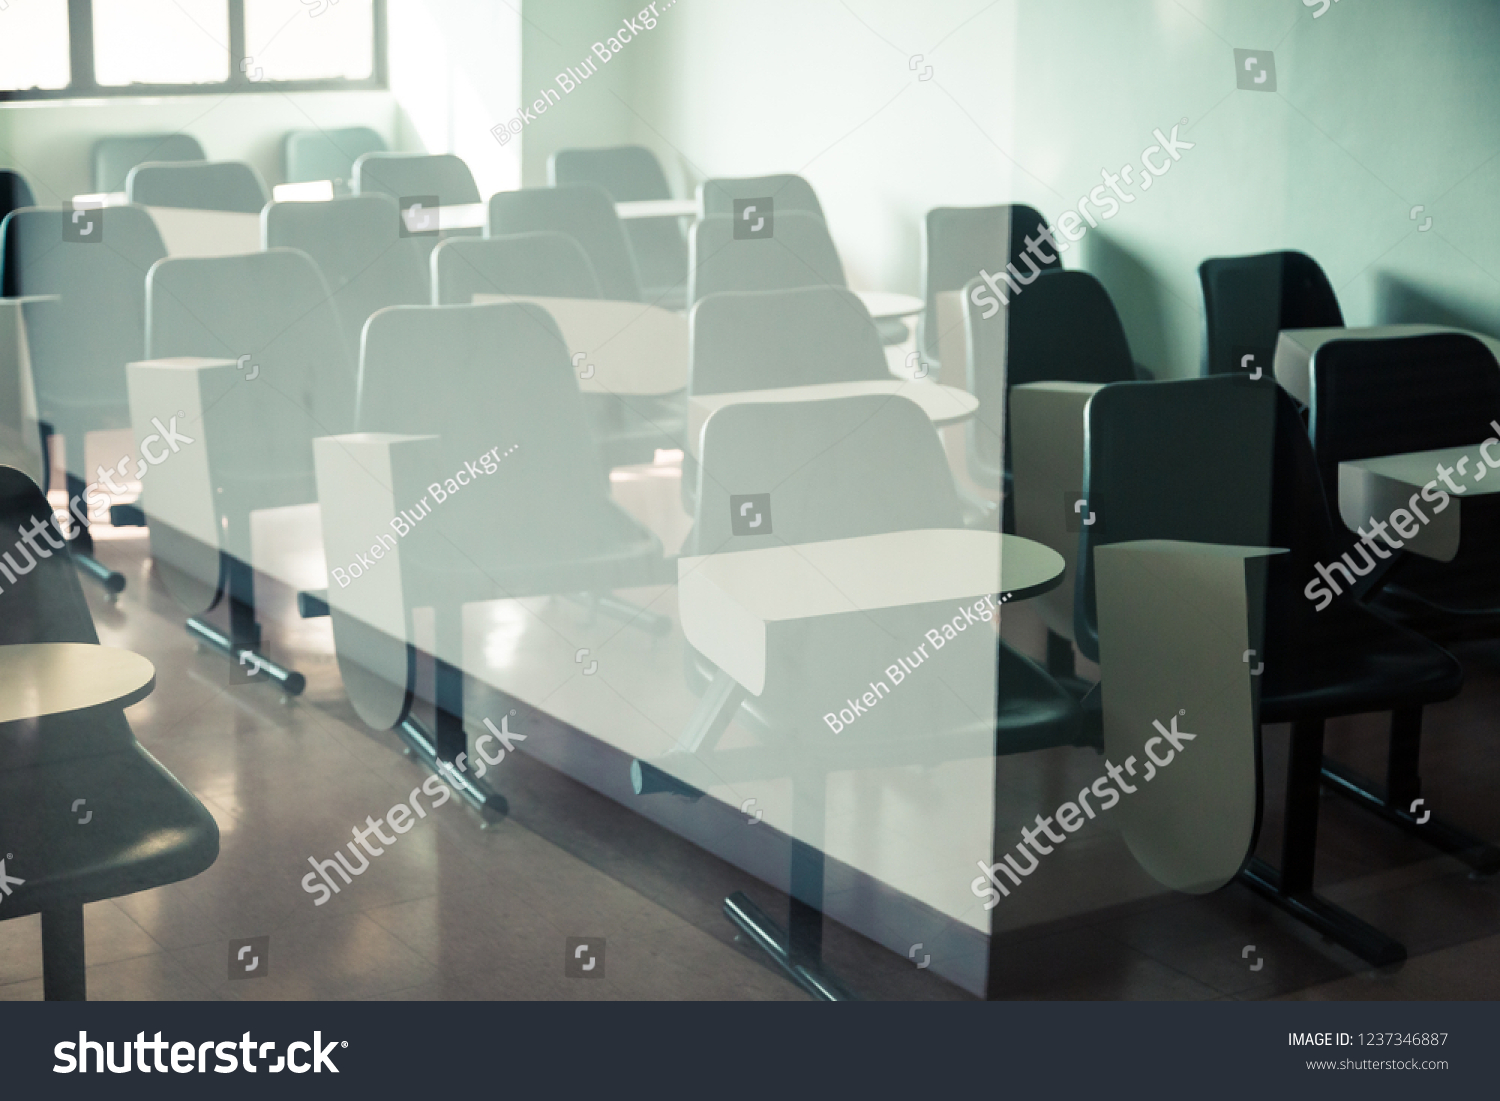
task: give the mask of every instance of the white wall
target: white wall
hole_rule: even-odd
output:
[[[643,4],[621,0],[524,0],[522,88],[528,111],[548,87],[561,98],[532,122],[526,122],[519,138],[523,151],[523,178],[525,186],[546,186],[548,157],[559,148],[614,145],[634,141],[637,128],[643,124],[633,105],[643,87],[654,87],[654,75],[639,69],[639,59],[646,55],[647,43],[664,32],[662,22],[627,44],[605,64],[592,50],[595,42],[610,50],[607,39],[620,28],[624,17],[641,12]],[[565,95],[556,78],[571,69],[582,70],[586,59],[592,60],[598,71]]]
[[[489,129],[513,113],[519,104],[522,19],[518,5],[490,0],[390,0],[388,21],[391,92],[397,104],[396,149],[459,155],[469,164],[482,197],[520,185],[519,151],[514,143],[502,148]]]
[[[1500,224],[1492,200],[1500,189],[1500,6],[1489,0],[1361,0],[1333,5],[1321,16],[1298,0],[933,0],[917,5],[891,0],[719,0],[673,5],[634,57],[631,135],[697,176],[800,170],[817,188],[855,286],[918,291],[920,221],[930,207],[1024,200],[1054,220],[1123,163],[1137,163],[1154,130],[1189,120],[1178,133],[1194,145],[1172,169],[1064,258],[1099,275],[1117,302],[1137,359],[1181,377],[1198,371],[1201,301],[1195,268],[1203,258],[1289,247],[1311,253],[1327,269],[1351,324],[1390,320],[1452,320],[1500,333]],[[1274,51],[1278,88],[1274,94],[1235,89],[1235,47]]]

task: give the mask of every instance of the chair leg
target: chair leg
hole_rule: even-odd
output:
[[[1076,672],[1075,655],[1072,641],[1048,629],[1047,633],[1046,646],[1046,668],[1048,673],[1067,691],[1077,699],[1083,699],[1093,687],[1091,683],[1079,677]]]
[[[1384,793],[1374,784],[1338,762],[1324,760],[1321,779],[1332,789],[1407,832],[1460,859],[1480,874],[1489,875],[1500,871],[1500,849],[1439,817],[1418,801],[1421,787],[1419,764],[1421,727],[1421,708],[1411,708],[1392,712],[1386,783]]]
[[[225,635],[199,616],[189,617],[185,626],[195,640],[217,651],[232,662],[232,683],[246,683],[262,675],[281,686],[285,702],[305,691],[306,679],[303,674],[287,669],[260,654],[261,632],[256,616],[253,566],[226,555],[226,595],[228,599],[229,634]]]
[[[44,999],[50,1001],[87,1001],[83,907],[81,903],[76,905],[42,911],[42,936]]]
[[[1404,946],[1351,913],[1317,896],[1313,890],[1324,730],[1322,719],[1295,721],[1292,726],[1283,832],[1282,867],[1279,872],[1253,856],[1237,876],[1241,881],[1307,925],[1375,966],[1389,966],[1407,958]]]
[[[1321,766],[1324,737],[1324,722],[1320,719],[1296,722],[1292,726],[1283,832],[1281,886],[1285,894],[1296,895],[1312,892],[1319,810],[1319,770]]]
[[[476,774],[473,765],[467,758],[467,737],[464,724],[464,674],[461,667],[434,656],[434,693],[435,729],[430,731],[413,716],[409,716],[395,729],[414,756],[452,788],[460,797],[483,816],[485,827],[509,814],[507,800]],[[438,653],[460,654],[462,647],[462,617],[461,608],[446,612],[439,608],[435,613]],[[456,764],[462,754],[466,761],[461,771]]]
[[[793,825],[792,829],[788,927],[784,932],[742,892],[736,892],[725,900],[724,913],[752,943],[768,954],[794,982],[816,999],[828,1001],[853,1000],[851,994],[823,968],[822,938],[825,859],[822,847],[826,812],[824,802],[826,779],[822,772],[793,775]]]
[[[112,601],[126,588],[126,579],[123,574],[108,568],[94,556],[94,546],[90,532],[85,503],[81,508],[69,511],[69,519],[74,531],[73,535],[68,541],[68,547],[75,564],[82,573],[102,586]],[[69,502],[84,500],[85,482],[80,478],[68,473],[65,482]]]

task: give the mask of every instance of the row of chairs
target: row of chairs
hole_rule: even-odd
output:
[[[968,386],[981,400],[980,419],[968,435],[970,474],[983,486],[1004,478],[1007,530],[1013,530],[1008,459],[998,452],[1008,435],[1004,423],[1011,386],[1044,378],[1100,383],[1150,375],[1134,362],[1105,290],[1084,272],[1070,272],[1065,279],[1044,279],[1007,312],[1004,326],[973,326]],[[580,184],[496,194],[489,204],[491,233],[564,233],[572,242],[535,239],[525,255],[477,248],[462,254],[452,247],[433,276],[439,302],[464,301],[466,293],[523,293],[639,301],[646,297],[622,223],[598,186]],[[302,248],[316,258],[337,299],[351,350],[365,318],[380,306],[427,301],[429,238],[401,239],[382,195],[359,196],[326,203],[269,205],[264,214],[264,245]],[[842,286],[842,270],[811,187],[797,176],[706,184],[705,204],[718,208],[738,194],[772,189],[790,196],[794,209],[782,215],[781,248],[733,248],[730,219],[711,217],[695,228],[691,295],[802,285]],[[1265,346],[1287,322],[1340,321],[1337,304],[1317,264],[1297,253],[1269,255],[1206,261],[1202,268],[1210,362],[1225,363],[1224,347]],[[1014,247],[1047,226],[1030,207],[932,210],[927,219],[925,293],[929,302],[980,266],[1002,236]],[[681,446],[681,403],[593,401],[612,465],[647,460],[659,446]],[[419,187],[440,188],[443,202],[478,197],[472,178],[458,157],[380,157],[387,195]],[[229,191],[216,177],[234,165],[146,166],[150,176],[177,180],[151,199],[208,203]],[[595,171],[633,151],[644,182],[624,194],[658,194],[665,183],[659,166],[647,150],[628,147],[580,156]],[[566,150],[554,159],[554,177],[582,175]],[[934,308],[924,314],[922,342],[935,343]],[[12,257],[4,281],[15,284],[20,266]],[[39,294],[56,289],[56,280],[31,283]],[[1056,263],[1042,269],[1048,277],[1061,274]],[[143,270],[156,258],[148,254],[136,261]],[[103,386],[102,397],[120,387]]]
[[[352,165],[365,153],[386,151],[385,140],[374,130],[362,127],[288,131],[282,142],[283,175],[286,183],[332,180],[337,193],[347,193],[353,178]],[[135,167],[146,162],[204,162],[209,159],[198,140],[185,132],[118,135],[98,139],[92,149],[93,190],[105,194],[125,191],[128,176]]]
[[[1025,365],[1033,353],[1027,351],[1029,340],[1035,349],[1036,363],[1041,365],[1049,345],[1053,357],[1051,366],[1038,368],[1046,372],[1042,377],[1057,377],[1059,361],[1067,362],[1067,355],[1059,357],[1057,348],[1075,334],[1082,340],[1086,338],[1104,346],[1106,351],[1102,356],[1098,348],[1091,350],[1074,341],[1073,353],[1079,366],[1096,372],[1084,381],[1107,383],[1126,383],[1119,387],[1108,387],[1099,393],[1126,395],[1099,400],[1090,407],[1087,481],[1085,492],[1093,505],[1112,519],[1105,526],[1087,529],[1083,534],[1084,548],[1080,555],[1079,583],[1081,596],[1076,605],[1077,614],[1082,617],[1077,633],[1080,648],[1090,654],[1089,610],[1090,554],[1093,544],[1088,540],[1102,541],[1107,534],[1111,540],[1152,537],[1159,538],[1188,538],[1208,542],[1231,542],[1256,545],[1287,545],[1293,535],[1301,540],[1287,561],[1311,562],[1332,560],[1324,553],[1328,548],[1318,541],[1333,538],[1327,530],[1319,530],[1315,524],[1310,531],[1287,531],[1284,518],[1277,527],[1277,517],[1300,515],[1298,508],[1317,509],[1304,475],[1307,468],[1306,449],[1322,440],[1331,441],[1342,438],[1337,430],[1330,428],[1320,434],[1315,424],[1313,438],[1309,440],[1304,429],[1300,442],[1293,429],[1302,429],[1297,410],[1288,407],[1289,399],[1268,388],[1264,392],[1277,395],[1270,405],[1258,395],[1259,391],[1238,379],[1210,379],[1189,383],[1153,384],[1149,387],[1127,381],[1135,376],[1135,366],[1124,340],[1123,330],[1108,303],[1108,297],[1092,278],[1080,272],[1052,271],[1043,274],[1011,303],[1003,322],[1006,328],[1004,345],[1008,362],[1003,363],[1004,370],[999,372],[983,370],[988,350],[1003,346],[996,339],[1000,331],[994,326],[987,328],[982,321],[970,316],[968,323],[970,342],[970,371],[979,373],[971,377],[971,384],[978,388],[980,376],[998,381],[1005,390],[1025,379]],[[1414,708],[1419,716],[1421,705],[1457,691],[1458,683],[1453,676],[1455,667],[1448,656],[1432,645],[1408,634],[1393,634],[1372,628],[1359,611],[1351,611],[1349,615],[1329,616],[1317,625],[1329,632],[1323,639],[1326,662],[1322,666],[1300,665],[1295,658],[1296,651],[1285,647],[1284,639],[1297,639],[1296,631],[1268,630],[1267,657],[1277,652],[1272,640],[1283,639],[1281,654],[1294,654],[1283,671],[1284,682],[1268,681],[1266,689],[1270,703],[1264,717],[1280,715],[1304,726],[1294,757],[1299,769],[1297,814],[1302,825],[1297,831],[1288,830],[1288,838],[1296,832],[1297,842],[1295,854],[1289,850],[1279,886],[1264,874],[1261,880],[1291,908],[1287,900],[1295,901],[1305,912],[1317,912],[1318,907],[1306,901],[1311,895],[1311,855],[1313,834],[1306,827],[1308,805],[1306,793],[1307,761],[1311,760],[1322,768],[1320,741],[1321,727],[1314,736],[1309,725],[1333,714],[1350,713],[1340,709],[1369,710],[1377,706],[1390,706],[1400,717],[1396,723],[1401,727],[1400,754],[1394,749],[1397,739],[1393,738],[1392,762],[1413,763],[1415,756],[1414,731],[1420,727],[1410,718]],[[835,292],[823,291],[780,292],[780,301],[772,302],[773,296],[752,294],[713,296],[702,301],[694,319],[694,370],[699,370],[698,344],[698,328],[702,326],[704,339],[711,340],[717,324],[722,324],[726,337],[722,342],[726,362],[736,352],[742,353],[747,370],[759,369],[759,387],[737,385],[733,388],[762,388],[780,383],[766,380],[764,359],[748,350],[755,346],[744,343],[759,328],[764,329],[767,316],[772,319],[771,328],[778,331],[773,336],[788,343],[786,366],[791,381],[829,381],[821,372],[821,365],[830,357],[810,354],[802,361],[790,358],[797,351],[816,347],[820,328],[829,318],[850,315],[851,332],[837,336],[829,332],[825,334],[828,347],[838,351],[851,372],[876,370],[870,350],[879,351],[878,344],[871,344],[867,314],[864,327],[855,325],[847,300],[835,304]],[[518,307],[521,314],[482,308],[471,311],[415,311],[409,321],[405,317],[407,311],[394,311],[376,318],[404,318],[399,322],[392,320],[377,326],[373,321],[366,330],[363,352],[367,362],[389,339],[399,346],[406,325],[411,325],[413,335],[406,338],[405,363],[419,357],[423,347],[446,346],[449,341],[470,340],[469,336],[459,337],[464,324],[476,326],[471,339],[491,341],[490,347],[529,347],[521,330],[544,332],[546,327],[537,313]],[[1338,361],[1340,355],[1348,356],[1351,362],[1365,363],[1378,353],[1391,357],[1389,380],[1393,386],[1410,388],[1426,384],[1426,375],[1414,369],[1414,364],[1469,362],[1476,373],[1469,383],[1456,378],[1454,384],[1462,388],[1447,393],[1471,393],[1480,382],[1480,375],[1487,370],[1491,388],[1498,383],[1494,362],[1481,347],[1477,356],[1466,346],[1434,348],[1424,347],[1415,361],[1409,342],[1395,342],[1395,348],[1373,347],[1377,342],[1368,342],[1365,348],[1344,348],[1339,351],[1321,351],[1314,373],[1316,387],[1335,386],[1328,393],[1337,393],[1337,385],[1329,381],[1336,376],[1327,365]],[[448,241],[434,249],[429,259],[436,282],[440,289],[445,257],[464,258],[463,263],[472,269],[476,258],[501,255],[494,248],[530,248],[533,255],[551,258],[547,262],[527,261],[524,269],[551,273],[561,279],[571,262],[574,275],[587,270],[577,263],[579,245],[566,243],[577,240],[570,235],[559,241],[556,236],[493,238],[489,241]],[[1245,486],[1248,493],[1250,485],[1282,485],[1284,466],[1295,475],[1288,483],[1293,489],[1273,492],[1264,509],[1243,511],[1225,510],[1215,519],[1210,509],[1207,515],[1199,507],[1203,487],[1209,484],[1203,470],[1225,474],[1222,484]],[[191,300],[198,289],[216,282],[203,276],[210,268],[180,268],[179,282],[169,283],[165,276],[172,266],[189,264],[216,265],[220,261],[171,261],[158,270],[163,279],[163,308],[167,308],[165,294],[168,289],[173,297],[181,295],[184,301]],[[1281,271],[1269,280],[1263,279],[1258,283],[1260,300],[1266,302],[1265,286],[1277,287],[1274,306],[1268,306],[1259,321],[1261,325],[1283,326],[1288,316],[1308,316],[1290,313],[1285,301],[1289,284],[1296,292],[1297,280],[1287,278],[1286,260],[1281,258]],[[266,272],[261,288],[281,283],[298,289],[303,302],[317,297],[317,288],[305,278],[306,265],[299,274],[289,260],[259,260]],[[1444,432],[1432,433],[1429,422],[1418,418],[1426,434],[1422,439],[1368,439],[1361,446],[1377,446],[1386,451],[1415,449],[1416,445],[1438,446],[1444,443],[1470,443],[1472,439],[1461,434],[1455,439],[1455,425],[1450,421]],[[1162,506],[1153,491],[1143,504],[1139,499],[1144,487],[1173,484],[1171,480],[1151,481],[1160,473],[1164,480],[1170,472],[1156,468],[1173,464],[1178,483],[1190,475],[1194,480],[1169,496],[1178,510],[1177,515],[1163,519],[1160,514]],[[995,441],[989,456],[993,464],[991,470],[997,469],[1003,453],[1000,443],[1007,435],[1003,421],[1006,404],[1003,389],[993,401],[982,401],[981,411],[1002,419],[990,425],[983,435]],[[847,415],[830,406],[823,409],[790,410],[773,425],[768,423],[758,425],[757,431],[772,429],[786,434],[794,413],[815,419]],[[1079,310],[1078,303],[1091,296],[1095,302],[1094,316],[1101,316],[1106,306],[1113,323],[1097,326]],[[241,309],[252,291],[244,286],[235,287],[232,295],[226,286],[220,286],[216,293],[225,296],[225,302]],[[1185,449],[1194,456],[1194,461],[1184,462],[1183,449],[1174,448],[1187,423],[1199,424],[1198,435],[1189,437],[1192,446]],[[1352,418],[1345,421],[1347,432],[1368,431],[1368,419],[1362,406],[1351,406]],[[1389,406],[1387,412],[1391,424],[1400,424],[1409,419],[1410,407],[1397,401]],[[526,358],[548,361],[547,370],[556,374],[560,365],[553,351],[541,352],[538,345]],[[204,335],[194,339],[186,339],[180,348],[195,348],[191,354],[212,354],[208,337]],[[697,481],[712,476],[714,485],[730,484],[707,471],[712,452],[706,439],[703,454],[704,469],[698,472]],[[550,408],[546,394],[515,394],[516,401],[529,402],[533,408]],[[806,309],[806,317],[795,327],[776,324],[776,319],[790,316],[799,308]],[[1352,393],[1359,393],[1363,402],[1369,377],[1352,377],[1347,389]],[[1152,402],[1167,402],[1167,395],[1192,394],[1185,404],[1167,403],[1154,416]],[[1116,516],[1127,517],[1139,513],[1143,518],[1138,525],[1117,530],[1114,526]],[[164,321],[161,328],[163,334],[161,350],[153,343],[150,355],[169,354],[165,349],[175,346],[166,341],[165,335],[174,326]],[[500,262],[495,270],[504,279],[513,279],[518,268],[514,263]],[[1215,283],[1214,302],[1222,304],[1233,294],[1233,285],[1226,291],[1223,285]],[[1306,611],[1306,602],[1295,604],[1301,598],[1300,589],[1293,595],[1293,607],[1286,612],[1289,622],[1294,622],[1296,610]],[[1325,469],[1321,480],[1326,481],[1328,470],[1336,470],[1339,459],[1330,455],[1319,459]],[[1132,433],[1145,432],[1148,427],[1153,433],[1154,449],[1146,447]],[[321,413],[317,417],[320,430],[326,434],[338,420],[335,414],[327,422]],[[1277,583],[1272,585],[1273,599],[1284,599],[1289,590],[1286,584]],[[1401,782],[1409,787],[1415,775],[1414,768],[1399,770]],[[1213,448],[1225,446],[1221,438],[1234,439],[1240,446],[1222,453]],[[759,324],[735,326],[736,315],[758,319]],[[1348,930],[1351,926],[1336,916],[1327,919],[1336,929]],[[306,369],[293,360],[287,360],[293,378]],[[396,409],[404,425],[413,421],[409,409]],[[1316,487],[1323,494],[1322,515],[1327,518],[1327,485]],[[1113,488],[1109,479],[1117,476],[1127,479],[1124,489]],[[1076,728],[1072,728],[1061,744],[1070,744],[1077,739]],[[545,333],[544,345],[551,350],[556,343],[551,333]],[[726,421],[713,421],[732,427],[742,414],[737,413]],[[1207,426],[1222,425],[1234,427],[1219,434]],[[335,397],[328,409],[339,409],[343,399]],[[924,422],[921,426],[925,431],[924,440],[932,437],[930,426]],[[508,289],[498,293],[519,294],[528,293],[523,289]],[[1205,301],[1209,300],[1209,279],[1204,277]],[[1057,702],[1050,686],[1047,692],[1038,694]],[[472,386],[467,389],[455,389],[453,394],[474,393]],[[722,517],[705,516],[705,521],[722,523]],[[1223,499],[1232,503],[1243,498],[1227,494]],[[952,518],[929,526],[950,526]],[[414,431],[409,426],[399,429],[385,428],[386,431]],[[759,335],[760,346],[766,345],[767,333]],[[1109,377],[1101,364],[1116,372],[1115,377]],[[535,232],[557,235],[557,230],[544,229]],[[447,273],[457,280],[456,269],[450,266]],[[1352,452],[1346,448],[1338,454],[1353,458]],[[700,489],[697,506],[701,509],[704,495]],[[1317,780],[1315,774],[1311,785],[1315,797]],[[1355,643],[1364,644],[1364,650],[1351,649]],[[1114,420],[1109,420],[1112,409],[1118,409]],[[903,440],[911,433],[896,432]],[[1024,700],[1031,698],[1022,693],[1015,698]],[[460,322],[460,316],[478,320]],[[779,434],[759,438],[781,439]],[[1367,451],[1363,454],[1380,454],[1381,450]],[[1322,408],[1333,409],[1333,405],[1325,402]],[[1107,507],[1100,504],[1102,499],[1110,501]],[[180,317],[185,331],[189,324]],[[924,492],[937,492],[924,485]],[[1066,721],[1072,724],[1077,719],[1076,715]],[[1145,403],[1139,406],[1132,405],[1133,400]],[[257,258],[241,257],[233,260],[249,260]],[[1262,262],[1262,269],[1270,270],[1270,266]],[[1390,790],[1398,790],[1393,779]],[[394,221],[389,219],[386,224],[394,228]],[[1299,295],[1293,292],[1294,307]],[[1393,667],[1401,672],[1399,676],[1392,673]],[[1339,658],[1345,664],[1339,665],[1333,658]],[[1284,507],[1291,508],[1290,512],[1278,511]],[[565,423],[568,419],[567,415],[559,414]],[[1293,571],[1290,576],[1294,581],[1298,575]],[[198,320],[198,309],[191,311]],[[966,296],[969,284],[963,284]],[[478,246],[492,246],[488,251]],[[1071,713],[1065,705],[1061,711]],[[715,357],[704,357],[706,363]],[[972,266],[967,275],[972,279]],[[912,444],[916,448],[929,446]],[[1264,475],[1270,469],[1274,475]],[[1310,804],[1315,812],[1315,800]],[[1166,446],[1169,439],[1174,446]],[[1263,489],[1260,496],[1266,500]],[[417,314],[423,319],[418,323]],[[1279,657],[1276,664],[1283,664]]]

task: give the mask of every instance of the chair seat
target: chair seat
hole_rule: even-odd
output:
[[[219,850],[219,830],[210,813],[138,744],[122,752],[0,772],[0,833],[5,839],[8,876],[24,879],[24,884],[12,885],[0,917],[8,918],[125,895],[189,878],[213,865]],[[48,718],[48,735],[67,737],[68,716]],[[87,800],[76,812],[72,808],[78,798]]]
[[[593,522],[604,535],[590,546],[559,546],[552,555],[521,560],[495,553],[492,542],[469,541],[459,550],[441,536],[426,545],[431,554],[417,546],[403,565],[413,591],[408,594],[408,605],[438,604],[577,592],[604,592],[616,589],[669,583],[675,579],[675,569],[664,565],[663,548],[657,536],[612,502],[606,502]]]
[[[1410,708],[1451,698],[1460,690],[1464,674],[1456,659],[1427,639],[1359,605],[1337,601],[1310,620],[1300,619],[1294,645],[1299,657],[1283,662],[1277,660],[1277,646],[1268,640],[1261,692],[1261,722],[1282,722]]]
[[[1458,557],[1452,562],[1434,562],[1408,553],[1392,567],[1385,583],[1372,599],[1400,620],[1412,619],[1412,626],[1426,630],[1425,619],[1486,619],[1492,628],[1500,617],[1500,578],[1495,571],[1492,549],[1500,535],[1500,519],[1488,500],[1479,498],[1480,508],[1471,506],[1464,516],[1463,538]],[[1434,623],[1436,629],[1472,627],[1474,624]]]
[[[1462,638],[1492,638],[1500,634],[1500,593],[1472,589],[1459,593],[1436,595],[1425,592],[1417,592],[1398,585],[1387,585],[1371,598],[1371,606],[1397,622],[1426,636],[1446,641]]]
[[[955,708],[945,715],[940,707],[912,720],[896,738],[890,735],[890,723],[882,733],[866,734],[873,727],[854,725],[835,735],[820,722],[808,729],[797,726],[798,739],[812,732],[820,736],[807,739],[803,747],[837,765],[840,757],[848,758],[851,753],[904,743],[912,746],[906,763],[934,763],[963,756],[962,747],[983,747],[983,752],[1001,756],[1061,746],[1090,745],[1079,704],[1038,665],[1003,642],[997,642],[998,710],[993,714]],[[742,709],[753,726],[765,732],[788,729],[787,719],[774,697],[748,697]],[[689,676],[697,692],[711,679],[711,664],[689,647],[698,676]],[[916,696],[902,697],[900,684],[877,708],[890,701],[917,700]],[[925,677],[920,667],[911,674],[916,684]],[[954,752],[945,752],[944,743]]]

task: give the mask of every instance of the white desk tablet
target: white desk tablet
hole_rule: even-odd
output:
[[[1353,328],[1316,328],[1283,330],[1279,333],[1273,366],[1275,378],[1291,395],[1304,404],[1310,403],[1311,395],[1310,363],[1318,347],[1332,340],[1353,339],[1386,339],[1443,333],[1465,333],[1465,330],[1426,324],[1398,324]],[[1478,333],[1466,333],[1484,342],[1496,356],[1500,358],[1500,340]]]
[[[148,659],[132,651],[89,644],[53,643],[0,645],[0,723],[40,717],[109,704],[127,707],[149,696],[155,685],[155,668]]]
[[[1251,630],[1264,601],[1265,560],[1282,550],[1162,540],[1145,540],[1103,545],[1096,549],[1098,637],[1106,759],[1138,776],[1114,813],[1135,860],[1158,881],[1171,889],[1196,894],[1214,891],[1234,878],[1252,850],[1259,810],[1258,747],[1255,704],[1259,671],[1249,663],[1260,644]],[[1177,732],[1183,744],[1174,750],[1162,733]]]
[[[746,690],[759,695],[765,684],[767,626],[772,623],[915,604],[962,600],[989,593],[1016,600],[1042,592],[1059,581],[1065,568],[1061,556],[1044,546],[1015,536],[960,529],[925,529],[678,559],[679,605],[684,637]],[[940,570],[925,567],[929,563],[942,563]]]
[[[699,207],[696,199],[668,199],[664,200],[646,200],[619,202],[615,204],[617,215],[621,220],[629,220],[645,218],[680,217],[691,217],[696,218],[699,214]]]
[[[1351,532],[1370,524],[1372,519],[1391,526],[1390,534],[1413,553],[1441,561],[1451,561],[1459,551],[1462,503],[1466,498],[1500,493],[1500,475],[1485,460],[1485,452],[1500,464],[1500,444],[1486,444],[1386,456],[1339,463],[1338,476],[1339,513]],[[1423,496],[1424,487],[1436,481],[1432,497],[1440,491],[1449,495],[1450,501],[1438,513],[1433,501]],[[1448,471],[1452,482],[1466,491],[1461,494],[1454,493],[1438,474],[1439,466]],[[1407,515],[1397,530],[1391,516],[1401,510]]]
[[[615,204],[616,213],[622,220],[665,217],[695,217],[699,214],[696,200],[652,200],[648,201],[624,202]],[[443,205],[439,211],[439,227],[444,230],[487,227],[488,203]]]
[[[260,214],[168,207],[145,207],[155,222],[170,257],[214,257],[261,252]]]

